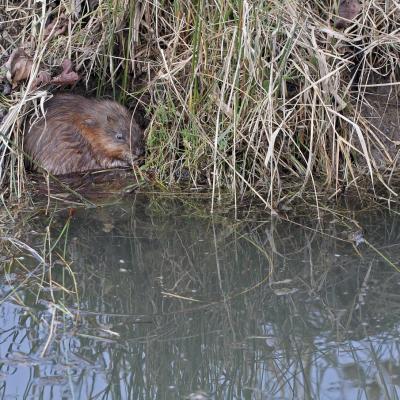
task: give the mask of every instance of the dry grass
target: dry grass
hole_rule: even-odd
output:
[[[31,91],[32,82],[39,70],[57,71],[63,59],[71,59],[83,85],[94,95],[111,95],[129,105],[146,111],[150,122],[147,132],[147,159],[145,168],[154,170],[158,181],[168,184],[188,178],[190,187],[206,181],[216,199],[222,189],[230,188],[236,201],[249,192],[259,196],[269,208],[298,196],[306,189],[313,188],[316,194],[328,187],[330,196],[344,187],[357,187],[361,175],[368,176],[369,185],[384,184],[390,197],[397,194],[389,178],[395,171],[397,155],[387,149],[396,140],[366,118],[361,110],[369,105],[368,92],[374,83],[383,84],[393,91],[397,88],[399,45],[400,11],[393,0],[364,0],[362,12],[345,31],[337,29],[333,25],[338,8],[338,1],[273,0],[266,2],[235,1],[215,1],[134,2],[126,0],[104,1],[61,1],[51,7],[40,3],[6,0],[0,9],[3,28],[0,43],[7,55],[24,44],[33,57],[33,72],[27,81],[13,90],[11,96],[0,96],[2,107],[9,110],[0,127],[0,184],[11,193],[22,196],[24,178],[23,157],[16,144],[21,142],[25,113],[46,96],[45,91]],[[66,15],[66,32],[49,39],[44,38],[46,23]]]

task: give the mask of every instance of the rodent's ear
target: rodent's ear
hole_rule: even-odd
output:
[[[109,115],[108,113],[107,118],[107,122],[110,123],[114,123],[118,120],[112,115]]]

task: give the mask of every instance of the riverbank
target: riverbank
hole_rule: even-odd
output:
[[[146,163],[142,168],[143,173],[150,173],[154,181],[166,188],[182,184],[188,188],[209,187],[215,200],[221,191],[229,193],[237,201],[248,194],[260,199],[272,210],[310,190],[316,199],[324,192],[330,192],[328,197],[349,189],[361,193],[366,189],[380,192],[379,196],[394,202],[397,198],[397,149],[398,145],[397,96],[398,77],[399,39],[395,34],[399,26],[399,12],[394,3],[382,1],[352,2],[356,11],[345,15],[337,2],[273,1],[257,6],[247,1],[186,3],[179,1],[157,5],[119,0],[113,3],[100,1],[78,2],[70,9],[64,3],[40,6],[8,0],[1,7],[1,93],[0,183],[4,197],[24,197],[26,177],[21,143],[26,124],[33,111],[40,113],[40,103],[50,94],[61,90],[115,98],[135,111],[137,120],[146,128]],[[341,20],[338,15],[347,16],[347,21]]]

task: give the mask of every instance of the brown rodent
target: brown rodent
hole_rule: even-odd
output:
[[[50,173],[58,175],[124,166],[135,165],[144,154],[143,131],[126,108],[114,101],[93,99],[71,94],[61,94],[55,96],[45,103],[45,116],[32,124],[24,138],[24,150],[35,162],[34,168],[38,164]]]

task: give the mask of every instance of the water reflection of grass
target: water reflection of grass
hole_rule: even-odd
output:
[[[333,239],[341,234],[342,225],[331,221],[307,222],[314,225],[314,230],[304,230],[299,225],[287,224],[275,219],[253,223],[230,223],[228,219],[198,217],[174,201],[152,203],[138,200],[130,205],[77,212],[72,218],[66,213],[53,214],[51,218],[31,222],[28,230],[44,233],[34,236],[25,233],[22,238],[41,254],[48,268],[44,268],[27,283],[18,287],[28,272],[35,269],[34,260],[9,260],[7,272],[19,274],[11,285],[13,302],[29,312],[5,319],[9,326],[0,338],[11,350],[1,350],[2,372],[10,373],[11,361],[20,366],[22,361],[15,356],[15,343],[23,343],[31,361],[39,364],[37,377],[70,375],[70,388],[88,398],[123,398],[127,392],[133,398],[182,398],[198,387],[213,393],[215,398],[262,398],[268,394],[272,399],[281,395],[297,398],[322,398],[326,390],[335,391],[335,387],[327,384],[335,373],[341,389],[347,379],[364,397],[373,398],[373,391],[392,394],[396,388],[397,348],[386,335],[397,336],[399,315],[397,301],[399,277],[366,247],[360,249],[361,258],[350,243]],[[399,234],[393,217],[387,217],[390,224],[378,224],[371,216],[361,222],[367,229],[368,240],[381,250],[387,252],[394,259],[398,251],[394,244]],[[41,380],[42,391],[58,385]],[[46,360],[54,362],[53,368],[42,364]],[[315,232],[321,229],[330,234],[321,236]],[[39,386],[35,378],[28,383]]]

